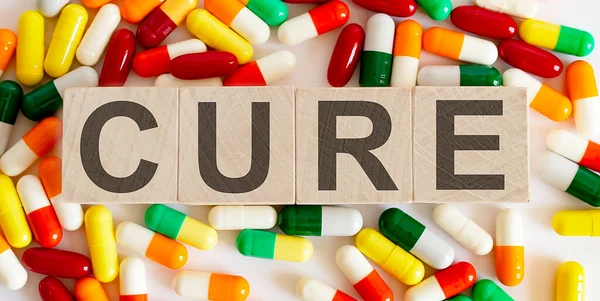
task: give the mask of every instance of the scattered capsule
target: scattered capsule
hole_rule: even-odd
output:
[[[115,33],[108,46],[106,55],[99,79],[99,87],[121,87],[125,85],[131,68],[136,46],[135,37],[134,33],[127,29],[120,29]]]
[[[88,8],[94,9],[99,8],[112,1],[113,0],[81,0],[82,4]]]
[[[600,211],[596,210],[564,210],[556,213],[552,220],[552,225],[555,232],[562,236],[587,236],[591,237],[600,236],[600,228],[596,225],[600,225]]]
[[[279,26],[287,19],[288,15],[288,10],[286,4],[279,0],[240,0],[246,7],[260,18],[270,26]]]
[[[303,278],[297,283],[296,290],[296,295],[303,301],[355,301],[357,300],[341,291],[331,287],[317,280],[312,279],[308,278]]]
[[[278,219],[278,225],[283,232],[289,235],[314,236],[354,236],[360,231],[363,225],[363,221],[362,216],[359,211],[353,208],[314,205],[296,206],[286,206],[279,212]]]
[[[562,25],[558,25],[532,19],[527,19],[519,27],[519,36],[526,42],[533,45],[559,52],[583,57],[588,55],[593,51],[595,44],[594,38],[589,32]]]
[[[515,286],[521,283],[525,274],[525,268],[523,228],[523,219],[521,213],[514,209],[504,209],[497,215],[496,222],[496,232],[495,263],[497,277],[500,282],[507,286]]]
[[[120,301],[148,301],[145,265],[141,259],[131,257],[127,257],[121,262],[120,267],[119,279],[120,287]]]
[[[294,45],[313,38],[331,31],[346,24],[350,16],[349,7],[343,2],[339,0],[333,0],[310,10],[306,13],[284,22],[278,29],[278,38],[281,43],[287,45]]]
[[[59,221],[39,179],[33,175],[25,175],[18,180],[16,187],[24,209],[28,221],[35,239],[42,247],[51,248],[55,247],[62,240],[63,234]]]
[[[571,115],[572,109],[572,104],[568,98],[544,83],[543,84],[533,77],[521,70],[516,68],[507,69],[503,74],[503,86],[519,87],[523,87],[527,88],[527,98],[530,107],[552,120],[557,122],[565,120]]]
[[[494,66],[476,65],[465,65],[455,66],[439,65],[437,66],[426,66],[421,69],[418,74],[417,84],[420,86],[502,86],[502,75]]]
[[[138,27],[136,35],[138,41],[144,48],[152,48],[156,47],[169,35],[170,35],[197,5],[198,0],[167,0],[158,8],[153,11]]]
[[[460,6],[451,11],[451,22],[458,28],[468,32],[487,37],[497,39],[512,39],[517,33],[517,25],[514,19],[508,15],[492,11],[475,6]]]
[[[17,43],[17,37],[14,32],[8,29],[0,29],[0,78],[6,69],[15,52]]]
[[[469,262],[460,262],[451,266],[444,270],[439,271],[430,277],[410,288],[406,291],[404,299],[406,301],[416,301],[443,300],[455,296],[473,286],[476,280],[476,270]]]
[[[420,282],[424,276],[424,267],[422,263],[412,255],[389,240],[384,236],[372,228],[363,228],[357,235],[355,239],[356,247],[366,256],[400,281],[408,285],[414,285]]]
[[[210,51],[208,52],[188,54],[180,56],[172,60],[170,66],[170,72],[174,77],[185,80],[194,80],[227,76],[235,72],[238,66],[237,58],[232,53],[221,51]]]
[[[2,235],[0,235],[0,281],[7,289],[12,290],[18,290],[24,287],[27,281],[28,276],[26,271]]]
[[[417,4],[427,13],[430,18],[437,21],[441,21],[445,20],[450,16],[452,9],[452,4],[451,0],[416,0]]]
[[[581,301],[585,300],[585,272],[583,267],[579,263],[572,261],[564,263],[559,267],[556,278],[556,301]]]
[[[336,255],[336,263],[338,267],[360,295],[365,301],[377,301],[386,300],[393,301],[394,297],[393,293],[383,279],[356,247],[349,245],[344,245],[337,250]]]
[[[334,87],[343,87],[349,82],[353,75],[360,59],[364,43],[365,35],[364,29],[360,25],[353,23],[346,26],[341,32],[338,38],[332,53],[328,67],[327,79],[330,85]]]
[[[164,0],[124,0],[120,6],[120,10],[122,18],[127,22],[132,24],[136,24],[140,22],[146,18],[153,11],[166,1]]]
[[[426,30],[423,35],[423,49],[429,52],[446,58],[484,65],[492,65],[498,59],[498,49],[495,44],[489,41],[464,34],[464,33],[438,27],[433,27]]]
[[[41,280],[38,286],[38,290],[42,301],[76,301],[63,283],[59,280],[51,276],[47,276]]]
[[[237,248],[240,253],[246,256],[260,258],[275,260],[279,260],[295,262],[304,262],[310,259],[313,253],[313,246],[311,242],[305,238],[279,234],[260,230],[244,229],[238,235],[236,241]]]
[[[204,4],[206,9],[225,24],[230,27],[246,40],[252,44],[263,44],[270,38],[270,29],[268,25],[239,1],[237,0],[205,0]]]
[[[215,78],[195,80],[182,80],[176,78],[170,74],[164,74],[157,77],[155,81],[155,87],[188,87],[211,86],[223,86],[221,78]]]
[[[214,206],[209,212],[208,218],[211,226],[217,230],[232,230],[255,229],[270,229],[274,227],[277,222],[277,213],[273,207],[269,206]]]
[[[61,13],[53,33],[52,40],[47,52],[44,64],[44,69],[49,76],[56,78],[60,77],[68,73],[77,49],[82,39],[86,25],[88,20],[88,16],[87,12],[83,6],[75,4],[70,4],[65,7]]]
[[[473,0],[474,4],[480,7],[493,11],[507,14],[516,17],[523,18],[527,19],[532,18],[537,14],[538,8],[538,0],[506,0],[502,1],[490,0]]]
[[[582,166],[595,171],[600,171],[600,145],[592,141],[563,129],[553,130],[547,137],[546,142],[548,149]]]
[[[28,168],[38,159],[46,155],[60,139],[62,135],[62,121],[55,117],[47,117],[37,124],[30,130],[14,145],[0,157],[0,170],[5,174],[9,176],[16,176],[20,174]]]
[[[354,3],[363,8],[376,12],[380,13],[384,13],[391,16],[398,17],[409,17],[415,14],[417,9],[417,3],[413,0],[391,0],[393,1],[385,0],[353,0]]]
[[[85,277],[91,274],[92,270],[92,265],[90,259],[85,255],[69,251],[63,250],[44,248],[29,248],[22,255],[22,261],[26,268],[36,273],[42,274],[59,278],[78,279]]]
[[[139,76],[144,78],[157,76],[162,74],[169,73],[171,60],[186,54],[206,52],[207,48],[205,44],[198,39],[190,39],[184,41],[162,46],[141,52],[135,55],[133,62],[133,71]]]
[[[361,87],[385,87],[389,85],[392,66],[392,56],[395,26],[393,19],[387,15],[379,13],[370,17],[366,25],[366,31],[364,48],[362,53],[359,83]]]
[[[435,222],[443,229],[451,235],[466,248],[477,255],[486,255],[493,249],[493,240],[489,233],[488,233],[473,221],[465,216],[452,206],[445,204],[441,204],[436,207],[433,213]]]
[[[100,281],[106,283],[112,282],[118,276],[119,268],[113,224],[112,215],[110,211],[104,206],[96,205],[87,209],[84,217],[87,242],[91,257],[94,276]],[[77,286],[76,284],[75,294],[77,297]],[[87,285],[90,289],[94,286]],[[91,279],[85,282],[92,282]]]
[[[19,17],[16,52],[16,76],[18,81],[25,86],[35,86],[43,79],[44,73],[45,38],[44,19],[41,14],[32,10],[28,10]]]
[[[104,52],[113,34],[120,22],[121,18],[118,5],[113,4],[108,4],[101,7],[83,37],[76,53],[77,60],[83,65],[90,66],[96,65]]]
[[[293,53],[284,50],[276,52],[244,65],[237,69],[223,80],[223,86],[266,86],[275,83],[289,74],[295,69],[296,63],[296,59]]]
[[[38,11],[44,16],[48,18],[52,18],[59,14],[64,7],[71,1],[69,0],[40,0],[38,3]]]
[[[491,280],[485,279],[477,282],[473,287],[472,291],[473,301],[513,301],[515,300],[511,297],[503,290]],[[563,301],[567,301],[567,299],[557,299]]]
[[[545,78],[553,78],[558,76],[562,73],[563,65],[560,59],[549,52],[519,40],[510,39],[502,41],[498,46],[500,57],[507,63],[526,72]]]
[[[0,154],[4,153],[8,145],[9,139],[17,118],[22,101],[23,95],[23,90],[19,84],[10,80],[0,81],[0,99],[2,102],[0,109]]]
[[[56,111],[62,107],[64,95],[67,88],[78,87],[94,87],[98,86],[99,80],[97,72],[93,68],[86,66],[82,66],[68,73],[61,77],[47,83],[37,88],[24,96],[21,110],[24,116],[33,121],[39,121],[45,118],[53,115]]]
[[[191,271],[180,271],[175,277],[173,281],[173,288],[176,293],[181,296],[195,298],[204,299],[212,301],[245,301],[251,291],[248,283],[243,277],[239,276],[222,274]]]
[[[393,52],[393,62],[392,66],[390,84],[392,87],[413,88],[416,84],[422,44],[422,35],[423,31],[421,25],[417,22],[413,20],[407,20],[398,24],[395,33]]]
[[[195,36],[211,47],[217,50],[229,52],[236,56],[240,65],[246,64],[251,60],[254,53],[252,46],[245,40],[235,32],[206,10],[202,9],[196,9],[189,14],[186,22],[188,30]]]
[[[147,209],[145,215],[145,223],[151,230],[202,250],[209,250],[215,247],[218,240],[218,236],[216,230],[211,227],[176,210],[161,204],[154,204]]]
[[[393,242],[434,268],[439,270],[444,269],[451,265],[454,259],[454,250],[450,245],[430,231],[422,224],[398,208],[391,208],[384,211],[379,218],[379,228],[382,234]]]
[[[600,119],[596,118],[600,110],[600,100],[593,66],[585,61],[579,60],[572,63],[567,67],[566,74],[567,88],[573,107],[575,123],[577,129],[582,133],[588,136],[595,137],[600,131]]]
[[[86,277],[78,280],[75,285],[74,290],[74,295],[77,301],[110,301],[100,282],[96,279],[92,277]]]
[[[545,152],[539,157],[538,165],[539,175],[544,181],[560,190],[568,193],[588,204],[594,207],[600,207],[600,195],[597,191],[597,187],[600,187],[600,176],[586,168],[579,165],[557,154],[550,152]]]
[[[186,247],[180,243],[167,237],[147,229],[133,222],[126,221],[119,224],[116,230],[116,239],[120,244],[137,253],[162,265],[171,269],[178,269],[184,266],[187,261],[188,255]]]
[[[32,236],[27,220],[20,201],[15,187],[10,177],[0,174],[0,226],[9,244],[15,248],[23,248],[30,244]]]

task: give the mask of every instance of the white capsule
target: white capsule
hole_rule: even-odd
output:
[[[77,59],[82,65],[91,66],[96,65],[108,44],[113,33],[119,24],[121,19],[120,9],[117,5],[109,3],[101,7],[93,21],[84,36],[77,50],[76,55]]]
[[[585,155],[586,151],[592,142],[583,137],[563,129],[558,129],[549,133],[547,137],[546,142],[548,149],[576,163],[580,163]],[[592,145],[592,150],[595,148]]]
[[[462,61],[469,62],[476,64],[487,65],[491,65],[495,63],[498,57],[498,51],[497,46],[493,43],[487,40],[467,35],[465,35],[463,43],[460,54],[458,59]]]
[[[287,45],[294,45],[315,37],[318,36],[317,30],[312,20],[312,19],[308,13],[305,13],[292,19],[288,20],[281,24],[278,30],[278,38],[280,43]]]
[[[39,0],[38,7],[39,12],[44,16],[50,18],[54,17],[59,14],[62,9],[71,1],[69,0]]]
[[[186,40],[168,45],[166,45],[168,55],[171,60],[185,54],[198,53],[206,52],[207,50],[206,44],[200,40],[195,38]],[[147,62],[150,63],[152,62]]]
[[[410,288],[405,292],[404,299],[406,301],[438,301],[447,300],[443,290],[440,285],[435,276],[431,276],[418,284]]]
[[[392,54],[394,39],[395,25],[393,19],[385,14],[379,13],[370,17],[366,25],[365,41],[363,51],[368,51],[379,52],[387,54]]]
[[[338,267],[349,281],[353,285],[355,285],[375,271],[372,266],[367,260],[364,256],[356,247],[349,245],[341,246],[336,253],[336,263]]]
[[[296,290],[296,295],[303,301],[322,301],[345,300],[354,300],[346,294],[329,286],[326,284],[317,280],[309,278],[303,278],[297,283]]]
[[[120,267],[119,279],[120,287],[120,296],[121,300],[129,298],[132,300],[140,300],[145,297],[147,299],[147,290],[145,266],[141,259],[131,257],[127,257],[121,262]]]
[[[460,66],[451,66],[426,66],[421,69],[418,74],[417,85],[422,86],[460,86]]]
[[[170,74],[162,74],[156,78],[155,83],[155,87],[188,87],[211,86],[223,86],[222,78],[212,78],[196,80],[182,80],[176,78]]]
[[[98,73],[92,68],[87,66],[83,66],[73,70],[59,78],[55,79],[53,83],[61,98],[64,99],[65,93],[66,88],[82,87],[97,87],[99,80]]]
[[[499,212],[496,219],[496,246],[524,246],[523,227],[523,219],[521,213],[514,209],[508,208]]]
[[[28,214],[37,210],[51,206],[50,202],[47,197],[40,181],[36,176],[32,175],[25,175],[18,180],[16,187],[24,209],[25,213]]]
[[[82,226],[83,222],[84,213],[81,205],[73,203],[64,203],[66,202],[56,200],[56,198],[50,199],[50,200],[57,216],[61,225],[65,230],[69,231],[73,231],[77,230]]]
[[[208,218],[212,227],[217,230],[231,230],[254,229],[270,229],[274,227],[277,221],[277,212],[273,207],[269,206],[214,206],[209,212]]]
[[[564,192],[569,188],[575,177],[579,168],[579,165],[557,154],[550,152],[545,152],[538,157],[537,166],[539,176],[542,180]]]
[[[507,14],[513,16],[527,19],[532,18],[537,14],[538,8],[538,4],[537,0],[473,0],[474,4],[478,6],[489,10]]]
[[[465,216],[453,207],[446,204],[441,204],[436,207],[433,213],[435,222],[443,229],[450,234],[460,243],[466,248],[477,255],[486,255],[493,249],[493,240],[490,234],[488,233],[473,221]]]
[[[278,51],[267,56],[260,58],[256,62],[267,85],[269,85],[283,78],[294,71],[296,64],[296,59],[293,53],[286,51]]]
[[[0,238],[0,283],[4,284],[8,290],[18,290],[24,287],[27,281],[28,276],[26,271],[15,254],[7,243],[1,235]]]

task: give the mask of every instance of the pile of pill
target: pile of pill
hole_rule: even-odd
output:
[[[547,135],[548,152],[537,158],[543,180],[595,207],[600,207],[600,145],[585,138],[600,135],[600,104],[593,67],[581,59],[566,67],[567,97],[530,75],[552,79],[563,73],[563,62],[548,50],[583,57],[594,49],[594,37],[585,31],[534,19],[538,8],[537,0],[473,0],[474,6],[453,7],[450,0],[352,0],[358,7],[375,12],[364,27],[355,23],[346,25],[351,13],[347,4],[339,0],[208,0],[198,9],[198,0],[123,0],[120,7],[108,0],[81,0],[83,5],[69,4],[70,0],[39,0],[38,11],[30,10],[20,15],[17,33],[0,28],[0,76],[15,55],[17,81],[0,81],[0,172],[0,282],[11,290],[19,290],[27,283],[27,270],[48,276],[38,283],[41,300],[109,300],[101,284],[120,279],[120,300],[148,300],[144,257],[170,269],[181,269],[188,261],[188,247],[211,251],[218,243],[218,231],[240,230],[235,243],[241,255],[265,259],[305,262],[313,256],[313,244],[305,236],[355,236],[355,245],[343,245],[334,256],[336,264],[364,301],[393,301],[395,296],[371,263],[376,264],[409,287],[401,301],[501,301],[514,300],[494,280],[478,279],[474,265],[464,261],[455,263],[455,250],[423,224],[398,208],[386,209],[379,218],[379,229],[363,228],[363,216],[355,208],[324,206],[286,206],[279,212],[269,206],[215,206],[209,212],[209,226],[166,205],[151,205],[145,213],[145,225],[125,221],[114,227],[111,211],[102,205],[91,206],[84,212],[81,205],[56,202],[55,198],[61,193],[61,158],[47,155],[61,138],[62,121],[53,115],[61,108],[65,89],[72,87],[124,87],[131,70],[143,78],[156,77],[155,86],[268,86],[295,71],[296,57],[284,49],[255,60],[253,46],[267,42],[272,27],[276,26],[279,43],[292,46],[344,26],[332,51],[326,77],[332,87],[343,87],[350,81],[360,62],[360,87],[469,86],[510,86],[527,88],[529,106],[553,121],[564,121],[573,113],[578,134],[558,129]],[[433,211],[434,222],[475,255],[487,255],[495,247],[496,279],[504,286],[518,286],[525,277],[523,219],[519,211],[508,208],[497,213],[495,241],[483,228],[449,204],[440,204]],[[183,270],[172,281],[173,290],[181,296],[218,301],[247,300],[251,286],[242,276]],[[551,222],[556,233],[566,236],[600,236],[600,213],[593,210],[558,211]],[[557,271],[556,301],[583,300],[585,276],[581,264],[566,261]],[[305,278],[298,282],[296,295],[304,301],[356,300],[317,279]],[[74,231],[84,225],[90,256],[56,248],[65,230]],[[439,27],[424,28],[411,18],[396,23],[392,17],[408,18],[417,13],[417,6],[436,22],[449,19],[456,27],[470,34]],[[7,144],[19,111],[27,118],[38,123],[13,146]],[[469,64],[419,67],[420,50]],[[182,23],[195,38],[167,45],[160,45]],[[315,8],[288,20],[288,7],[284,4],[313,3]],[[45,18],[59,17],[48,49],[45,44]],[[139,258],[128,257],[118,263],[117,243],[137,254]],[[502,73],[492,66],[499,57],[514,68]],[[33,239],[42,247],[27,248],[20,261],[11,248],[26,248]],[[39,176],[21,174],[40,159]],[[72,294],[58,278],[78,280]],[[121,21],[139,25],[136,32],[118,28]],[[439,271],[424,280],[425,264]],[[90,67],[99,63],[105,54],[100,74]],[[94,19],[89,22],[87,10],[98,10]],[[266,231],[278,225],[284,234]],[[45,74],[55,79],[40,85]],[[25,95],[21,85],[35,89]],[[71,70],[75,58],[82,66]],[[137,45],[147,50],[136,53]],[[10,177],[21,176],[15,184]]]

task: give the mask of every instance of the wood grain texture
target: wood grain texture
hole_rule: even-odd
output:
[[[294,89],[289,87],[216,88],[212,87],[180,88],[180,124],[179,185],[178,194],[180,203],[196,204],[294,204],[295,179],[294,120]]]
[[[298,89],[296,96],[296,165],[297,204],[365,204],[409,202],[412,198],[411,113],[411,90],[392,88],[317,88],[313,89]]]
[[[62,143],[63,153],[63,188],[59,200],[75,203],[103,204],[146,203],[172,203],[177,201],[178,105],[178,88],[126,88],[84,88],[68,89],[65,96],[63,116],[64,130]],[[119,193],[108,191],[99,187],[90,179],[101,172],[102,168],[95,168],[91,171],[84,168],[82,153],[82,133],[85,127],[100,131],[99,154],[101,165],[108,175],[118,178],[125,178],[135,174],[143,159],[149,161],[145,166],[155,166],[154,173],[146,173],[153,176],[141,188],[131,192]],[[122,116],[111,118],[102,126],[89,126],[89,117],[96,114],[100,108],[106,108],[106,113],[118,115],[128,113],[135,115],[146,111],[145,130],[140,130],[140,125],[131,118]],[[113,187],[124,189],[118,180]],[[113,106],[116,102],[124,106]],[[155,126],[147,125],[155,122]]]
[[[414,201],[435,203],[486,202],[529,202],[528,109],[525,89],[520,88],[438,87],[416,87],[414,101],[413,147],[414,163]]]

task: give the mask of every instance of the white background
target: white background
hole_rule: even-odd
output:
[[[512,206],[521,210],[525,218],[526,264],[525,280],[519,286],[505,289],[515,300],[547,301],[554,300],[555,274],[558,267],[563,261],[574,260],[579,262],[586,268],[587,284],[586,300],[600,300],[600,287],[594,284],[600,282],[600,262],[597,255],[600,248],[600,239],[559,237],[551,228],[551,218],[556,211],[567,209],[591,209],[586,204],[541,182],[532,167],[531,190],[531,202],[527,204],[464,204],[457,207],[494,236],[496,214],[502,208]],[[189,259],[185,269],[235,274],[244,276],[250,282],[251,290],[249,300],[295,300],[295,285],[301,277],[315,277],[357,298],[357,294],[336,266],[334,258],[336,250],[344,244],[353,244],[353,238],[310,238],[314,245],[314,256],[307,263],[294,263],[271,261],[246,257],[239,254],[235,247],[236,232],[220,232],[218,246],[210,251],[201,251],[188,247]],[[276,28],[272,28],[271,38],[267,44],[255,47],[255,57],[259,58],[277,50],[288,49],[296,54],[298,65],[294,73],[277,84],[301,87],[327,87],[326,71],[331,53],[341,28],[293,47],[281,45],[277,42]],[[541,0],[538,19],[585,29],[600,38],[600,24],[597,11],[600,6],[596,0]],[[479,278],[491,278],[496,281],[493,252],[486,256],[475,256],[464,249],[434,224],[432,218],[432,205],[412,205],[404,204],[399,206],[450,243],[455,248],[457,261],[466,260],[475,265]],[[184,300],[172,291],[171,282],[177,271],[170,270],[150,261],[146,261],[149,300]],[[573,129],[572,118],[561,124],[554,123],[531,110],[530,134],[532,166],[537,155],[545,149],[545,138],[548,132],[559,127]],[[36,8],[36,0],[0,0],[0,28],[10,28],[16,32],[19,16],[26,10]],[[44,276],[29,272],[29,281],[23,290],[13,292],[0,285],[0,300],[38,300],[37,285]],[[114,216],[115,226],[126,219],[142,224],[146,205],[108,205]],[[65,232],[63,240],[57,248],[88,254],[84,228],[74,232]],[[356,206],[364,216],[365,227],[376,227],[379,214],[389,206],[378,205]],[[394,291],[396,300],[401,300],[407,287],[378,267],[383,277]],[[209,207],[203,206],[189,207],[173,206],[206,223]],[[371,13],[349,2],[351,13],[350,21],[364,25]],[[454,29],[450,21],[433,22],[420,10],[412,17],[426,28],[435,25]],[[34,124],[20,116],[10,142],[15,142]],[[422,52],[421,65],[458,63]],[[190,38],[183,24],[164,43],[170,43]],[[153,79],[140,79],[132,71],[127,86],[152,86]],[[291,18],[306,12],[312,5],[288,5]],[[118,281],[104,286],[112,300],[118,300]],[[561,77],[544,81],[559,90],[564,91],[564,73]],[[56,19],[46,19],[46,46],[48,46]],[[600,69],[600,49],[585,58]],[[2,79],[14,79],[14,60]],[[566,66],[577,58],[567,55],[558,55]],[[133,254],[119,246],[120,259]],[[454,6],[470,4],[470,0],[454,0]],[[503,72],[508,66],[499,60],[496,66]],[[349,86],[358,86],[357,71]],[[135,31],[136,27],[122,22],[121,26]],[[71,290],[75,281],[64,280]],[[89,9],[91,22],[96,12]],[[36,173],[37,165],[26,172]],[[16,250],[19,258],[23,250]],[[432,270],[427,270],[427,276],[432,275]],[[95,67],[100,72],[101,63]]]

